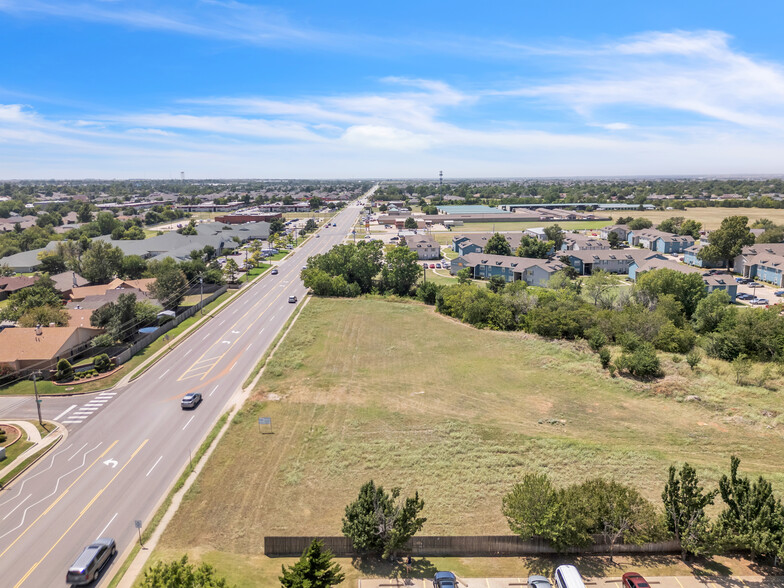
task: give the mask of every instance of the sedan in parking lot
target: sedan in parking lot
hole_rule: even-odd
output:
[[[529,587],[536,588],[552,588],[551,583],[545,577],[538,575],[530,575],[528,579],[527,583]]]
[[[452,572],[444,571],[440,571],[435,574],[433,581],[433,588],[457,588],[457,581],[456,577]]]
[[[775,291],[774,294],[779,297],[780,297],[784,296],[784,290],[777,290],[779,291]]]
[[[436,266],[437,269],[441,269],[441,267],[442,267],[440,263],[437,263]]]
[[[430,269],[435,269],[435,264],[432,264],[432,262],[429,266]]]
[[[633,572],[628,572],[622,576],[622,580],[623,588],[650,588],[650,586],[646,580],[639,573]]]
[[[760,298],[753,298],[750,302],[751,304],[758,305],[766,305],[770,304],[768,299]]]

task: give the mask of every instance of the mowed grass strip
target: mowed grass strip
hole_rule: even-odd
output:
[[[408,493],[418,489],[426,502],[424,534],[504,534],[510,532],[501,512],[501,498],[526,471],[548,472],[558,483],[574,483],[597,475],[634,484],[650,499],[658,504],[669,464],[687,460],[696,466],[705,484],[711,487],[728,468],[730,454],[741,456],[744,473],[768,475],[779,492],[783,489],[784,441],[777,431],[752,421],[726,419],[723,410],[699,403],[680,403],[651,386],[609,377],[583,343],[549,342],[526,334],[483,331],[450,320],[417,303],[368,298],[351,300],[313,299],[268,364],[253,397],[238,415],[163,536],[160,553],[188,552],[196,556],[217,551],[229,559],[240,556],[262,557],[264,535],[339,534],[344,506],[355,498],[360,485],[371,478],[386,486],[400,485]],[[270,435],[256,424],[259,415],[273,418]],[[736,387],[733,401],[744,404],[743,394],[755,395],[756,391]],[[677,377],[699,386],[702,376],[685,373]]]

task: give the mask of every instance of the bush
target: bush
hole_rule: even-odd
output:
[[[606,347],[599,350],[599,356],[601,364],[603,369],[607,369],[610,365],[611,361],[611,353]]]
[[[608,342],[605,334],[598,329],[594,328],[588,331],[588,341],[589,345],[594,352],[600,352]]]
[[[73,369],[71,365],[67,359],[63,358],[57,362],[57,370],[55,376],[57,380],[65,380],[71,378],[73,375]]]
[[[691,369],[691,370],[695,370],[699,364],[702,358],[702,354],[696,349],[691,350],[686,356],[686,361]]]
[[[643,343],[630,353],[624,352],[616,362],[616,368],[620,371],[626,371],[631,375],[638,378],[660,377],[663,373],[661,369],[660,362],[653,345],[647,343]]]
[[[95,369],[99,372],[103,372],[108,370],[111,366],[111,361],[107,354],[105,353],[94,358],[93,363]]]

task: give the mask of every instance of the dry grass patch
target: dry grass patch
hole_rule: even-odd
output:
[[[525,471],[546,471],[559,483],[574,483],[596,475],[633,481],[647,497],[658,503],[669,463],[689,460],[709,486],[728,468],[730,454],[740,455],[745,472],[767,475],[780,492],[784,486],[784,441],[777,430],[756,422],[727,420],[726,399],[740,405],[758,403],[757,390],[728,386],[711,402],[678,402],[685,391],[721,381],[706,369],[696,375],[678,365],[672,380],[650,385],[609,377],[583,343],[549,342],[527,334],[480,331],[441,316],[420,304],[370,299],[311,301],[269,364],[252,399],[241,411],[162,538],[162,548],[169,552],[214,552],[252,562],[262,556],[264,535],[339,534],[344,506],[355,497],[360,485],[371,478],[386,486],[399,485],[409,492],[418,489],[424,498],[428,520],[422,534],[496,534],[509,532],[500,511],[501,497]],[[273,434],[263,434],[257,425],[258,416],[272,416]],[[770,394],[770,407],[781,412],[781,400]],[[678,393],[655,388],[666,384]]]

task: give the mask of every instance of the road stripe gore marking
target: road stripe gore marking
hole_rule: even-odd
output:
[[[79,515],[60,537],[49,549],[39,561],[35,563],[21,579],[14,586],[14,588],[19,588],[35,570],[71,530],[93,504],[114,481],[147,443],[150,439],[145,439],[129,458],[127,462],[123,465],[106,485],[97,492],[80,513]],[[101,457],[109,451],[110,447]],[[118,442],[116,440],[112,446]]]
[[[85,469],[48,507],[21,533],[17,537],[0,555],[0,559],[43,517],[58,503],[82,477],[118,443],[116,439],[112,444]]]

